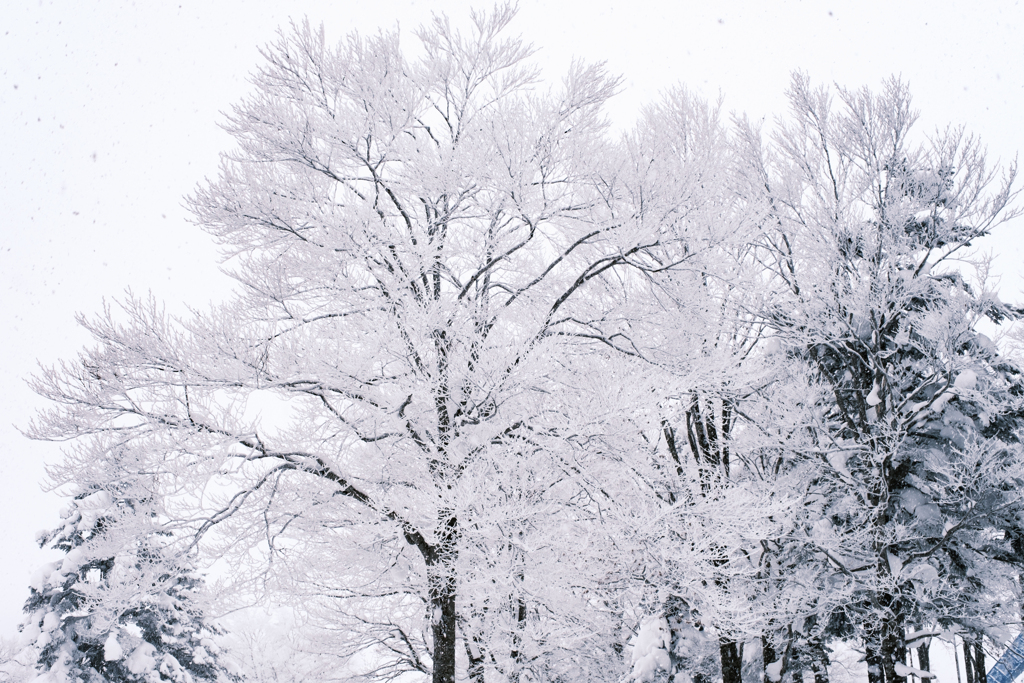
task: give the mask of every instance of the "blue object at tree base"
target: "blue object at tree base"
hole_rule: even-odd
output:
[[[988,673],[987,678],[988,683],[1012,683],[1024,670],[1024,633],[1020,633]]]

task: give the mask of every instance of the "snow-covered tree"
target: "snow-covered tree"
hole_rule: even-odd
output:
[[[204,616],[206,597],[201,579],[186,558],[179,556],[157,524],[152,493],[125,482],[110,481],[105,487],[87,486],[77,493],[62,513],[62,522],[56,529],[42,534],[39,542],[63,553],[62,558],[41,568],[33,578],[25,608],[26,618],[20,629],[25,650],[20,659],[32,662],[40,677],[35,680],[58,683],[103,681],[196,683],[232,680],[220,662],[220,651],[213,639],[219,631]]]
[[[646,254],[676,236],[615,209],[618,151],[607,135],[601,108],[618,84],[598,66],[573,65],[560,87],[545,92],[521,40],[503,36],[514,11],[506,6],[474,17],[466,34],[441,17],[418,32],[419,58],[406,59],[397,32],[348,37],[335,46],[307,24],[293,27],[268,49],[252,95],[234,109],[227,124],[239,148],[225,157],[220,175],[190,200],[198,222],[223,244],[241,291],[236,300],[186,321],[172,321],[155,306],[130,299],[119,313],[86,323],[100,345],[73,365],[45,373],[36,388],[60,406],[40,419],[33,434],[41,438],[98,438],[116,432],[176,494],[176,519],[192,527],[207,549],[222,548],[240,563],[258,557],[263,588],[302,578],[351,626],[336,634],[396,664],[379,669],[383,678],[428,670],[436,683],[454,681],[463,654],[473,671],[554,671],[586,658],[591,676],[614,678],[622,663],[614,649],[596,644],[608,630],[579,627],[579,616],[606,600],[601,563],[582,586],[569,569],[587,570],[589,557],[601,558],[601,503],[593,501],[590,473],[611,465],[587,446],[604,425],[584,415],[598,380],[566,371],[592,345],[629,349],[629,331],[606,323],[622,281],[671,266]],[[561,550],[563,539],[595,539],[581,556]]]
[[[668,268],[651,272],[622,299],[620,320],[628,321],[633,346],[619,352],[632,369],[621,378],[633,386],[643,377],[643,388],[619,409],[630,414],[641,441],[618,449],[635,454],[629,459],[637,489],[616,497],[631,511],[645,579],[657,600],[648,599],[647,616],[665,619],[673,642],[689,642],[675,628],[687,629],[694,611],[708,642],[718,641],[718,665],[700,675],[736,683],[742,678],[744,642],[756,639],[776,621],[786,623],[811,614],[816,606],[791,592],[768,599],[761,595],[771,553],[764,541],[788,533],[802,504],[798,492],[808,469],[775,466],[800,437],[803,427],[793,405],[773,410],[779,400],[798,393],[808,404],[808,386],[782,355],[768,348],[761,311],[770,300],[772,280],[764,272],[757,246],[762,207],[736,184],[736,150],[716,108],[678,88],[648,109],[627,141],[629,160],[622,203],[640,221],[677,238],[643,253]],[[670,647],[669,675],[689,669]]]
[[[906,631],[916,624],[960,624],[980,632],[1018,619],[1015,598],[1022,561],[1019,527],[1024,460],[1019,443],[1024,391],[1021,370],[976,329],[983,317],[999,322],[1019,312],[1001,303],[963,264],[964,249],[1015,213],[1009,209],[1015,168],[998,181],[977,141],[956,128],[940,131],[922,144],[910,136],[915,116],[905,84],[890,80],[882,93],[839,90],[839,108],[825,89],[814,89],[798,74],[789,93],[794,113],[765,147],[756,133],[747,128],[749,187],[764,197],[763,259],[781,286],[763,319],[792,360],[806,362],[829,393],[818,416],[805,426],[814,446],[791,454],[817,466],[806,491],[816,499],[817,514],[808,519],[803,546],[832,565],[836,583],[853,588],[856,598],[829,616],[835,626],[845,622],[865,644],[871,682],[905,681]]]
[[[601,109],[618,85],[600,66],[574,65],[558,88],[541,89],[529,46],[504,34],[515,11],[501,5],[460,31],[442,16],[417,32],[417,58],[406,57],[397,31],[330,42],[306,23],[282,32],[227,124],[238,146],[190,200],[197,222],[220,242],[240,290],[231,301],[179,320],[153,302],[131,298],[85,325],[97,342],[76,361],[42,372],[34,388],[55,403],[31,428],[35,438],[75,441],[58,482],[81,487],[65,525],[43,539],[67,554],[34,585],[26,629],[45,669],[59,674],[87,664],[101,676],[215,675],[201,615],[187,621],[195,577],[155,524],[232,568],[233,592],[250,602],[270,594],[301,617],[301,662],[277,674],[277,653],[249,661],[261,679],[342,672],[352,680],[531,681],[682,678],[741,680],[742,643],[761,640],[769,680],[781,679],[788,660],[809,662],[822,683],[828,637],[863,639],[876,683],[900,683],[905,631],[914,624],[956,624],[979,634],[1005,620],[1021,567],[1020,371],[977,331],[978,320],[1018,315],[960,272],[953,257],[1008,216],[1012,176],[994,190],[977,143],[954,129],[917,148],[909,143],[909,98],[895,81],[882,96],[842,91],[842,112],[798,77],[791,92],[796,116],[766,145],[749,126],[738,128],[733,146],[715,108],[674,90],[620,142],[609,137]],[[706,667],[709,643],[720,664]]]

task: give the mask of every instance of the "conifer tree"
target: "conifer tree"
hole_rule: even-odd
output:
[[[220,660],[220,652],[213,639],[219,630],[206,619],[203,609],[203,582],[186,557],[179,556],[155,521],[156,508],[149,493],[116,482],[106,488],[90,485],[79,492],[62,514],[63,522],[52,531],[40,534],[40,544],[65,553],[61,560],[47,564],[33,578],[21,633],[25,647],[21,659],[34,661],[40,681],[93,683],[98,681],[195,683],[233,679]]]
[[[915,114],[905,85],[892,79],[881,94],[841,90],[835,107],[827,90],[811,88],[805,76],[796,75],[790,94],[794,118],[780,129],[767,152],[756,142],[750,146],[751,168],[765,200],[765,257],[781,286],[765,315],[766,326],[787,346],[790,359],[806,362],[827,392],[819,417],[806,427],[815,445],[791,457],[818,464],[807,491],[822,502],[817,519],[809,518],[808,547],[836,572],[827,585],[852,590],[853,600],[832,616],[831,630],[849,624],[865,646],[870,683],[905,683],[909,631],[918,625],[966,628],[977,633],[1015,621],[1015,610],[1008,611],[1024,561],[1020,540],[1022,463],[1020,438],[1024,408],[1024,375],[977,327],[985,317],[997,323],[1021,314],[984,289],[984,266],[976,279],[962,264],[970,243],[1018,213],[1011,208],[1015,167],[1011,166],[998,181],[977,141],[958,128],[940,132],[921,146],[910,136]]]

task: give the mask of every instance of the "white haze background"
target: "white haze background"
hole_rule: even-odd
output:
[[[18,431],[42,404],[23,383],[39,362],[50,364],[75,354],[88,338],[74,323],[75,312],[95,313],[105,298],[151,291],[174,312],[224,297],[232,283],[217,270],[217,247],[190,221],[181,201],[204,177],[215,175],[219,152],[229,149],[230,139],[218,126],[228,108],[248,91],[247,75],[259,64],[258,47],[272,40],[278,27],[307,16],[334,40],[353,30],[369,33],[398,25],[408,33],[437,11],[463,22],[472,7],[487,7],[486,2],[255,0],[127,2],[120,0],[7,1],[0,3],[0,359],[0,638],[14,635],[31,574],[46,557],[34,544],[35,531],[55,525],[61,498],[41,490],[45,463],[60,459],[59,445],[28,442]],[[536,46],[549,78],[559,78],[573,57],[603,62],[626,79],[610,113],[617,127],[629,126],[639,106],[679,82],[711,99],[723,96],[725,109],[769,119],[786,108],[784,93],[793,69],[808,71],[814,83],[876,88],[893,73],[908,81],[921,116],[919,131],[962,122],[988,145],[991,160],[1009,161],[1024,150],[1024,10],[1021,1],[947,2],[798,2],[522,1],[513,28]],[[1003,300],[1023,302],[1024,219],[1019,219],[977,247],[995,254]]]

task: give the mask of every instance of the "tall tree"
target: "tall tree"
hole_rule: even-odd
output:
[[[970,280],[959,264],[965,248],[1017,213],[1008,208],[1013,197],[1014,166],[998,181],[977,141],[958,129],[941,130],[923,144],[915,143],[910,131],[916,117],[905,84],[889,80],[882,93],[840,90],[837,108],[827,90],[812,88],[804,76],[796,75],[790,93],[792,117],[782,124],[766,150],[754,132],[747,132],[750,185],[762,193],[764,204],[763,258],[781,286],[764,319],[793,356],[807,362],[830,393],[820,418],[808,427],[817,442],[815,488],[825,501],[811,544],[857,592],[857,599],[843,609],[843,618],[856,626],[866,648],[871,682],[904,683],[907,627],[919,622],[960,622],[979,630],[1009,618],[991,605],[1011,594],[1022,559],[1013,543],[1021,501],[1016,486],[1023,474],[1020,442],[1022,375],[975,326],[986,316],[997,322],[1019,313]],[[989,582],[985,591],[976,583],[982,574]]]
[[[239,148],[225,157],[220,175],[190,200],[198,222],[223,244],[241,292],[232,303],[185,321],[171,320],[154,304],[129,299],[119,313],[85,323],[100,345],[75,364],[47,371],[35,387],[59,406],[38,421],[33,435],[50,439],[81,437],[91,449],[112,433],[146,457],[140,465],[178,493],[179,517],[209,544],[253,548],[271,569],[316,556],[324,594],[346,604],[354,636],[397,664],[382,675],[429,671],[435,683],[454,682],[457,658],[467,652],[471,667],[521,668],[530,619],[565,620],[564,605],[591,605],[593,596],[571,579],[545,584],[560,556],[528,538],[533,527],[567,537],[594,523],[595,504],[582,516],[561,504],[583,499],[590,425],[569,418],[582,399],[563,370],[578,345],[628,346],[628,336],[603,324],[615,275],[657,268],[642,252],[674,237],[645,229],[614,211],[615,152],[606,138],[601,108],[618,83],[599,66],[574,65],[556,92],[540,94],[528,45],[502,35],[514,12],[507,6],[474,16],[467,35],[441,17],[419,31],[420,57],[406,60],[397,33],[348,37],[333,47],[310,25],[295,26],[264,52],[265,64],[254,77],[255,93],[233,109],[227,126]],[[508,526],[479,502],[565,510],[545,517],[526,511]],[[584,652],[569,640],[551,640],[532,657]],[[509,637],[488,638],[477,630],[492,623]],[[385,602],[397,607],[395,625],[378,610]],[[594,675],[614,676],[605,664]]]
[[[758,596],[768,545],[752,539],[774,539],[792,530],[807,467],[779,466],[782,455],[795,449],[804,427],[793,404],[781,411],[771,408],[786,392],[799,393],[807,410],[808,385],[780,354],[765,349],[765,325],[759,311],[770,302],[772,279],[765,275],[757,245],[762,208],[756,194],[736,185],[737,152],[716,108],[677,87],[645,112],[627,142],[629,161],[622,204],[643,223],[678,238],[643,253],[656,262],[673,266],[647,271],[632,296],[622,296],[623,317],[633,331],[629,356],[634,368],[626,381],[636,384],[644,376],[646,396],[629,403],[642,443],[627,449],[638,455],[630,463],[643,488],[621,499],[634,509],[649,560],[643,572],[652,589],[663,597],[647,610],[664,619],[672,641],[684,649],[695,619],[719,644],[719,673],[730,683],[741,680],[743,642],[757,638],[774,621],[800,620],[814,612],[806,599]],[[668,674],[688,666],[672,646]],[[760,610],[750,610],[751,600],[758,600]]]

